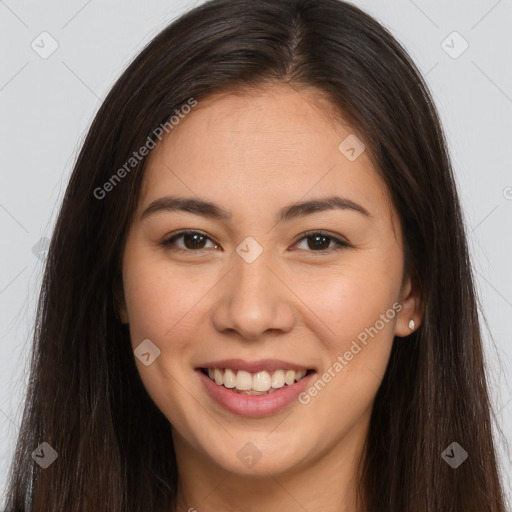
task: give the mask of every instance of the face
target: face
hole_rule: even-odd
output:
[[[403,243],[399,220],[384,183],[350,129],[330,116],[334,108],[317,92],[276,85],[255,93],[217,95],[201,101],[149,155],[138,209],[129,230],[123,257],[123,293],[120,309],[122,322],[128,322],[137,367],[147,392],[172,425],[177,453],[238,474],[272,474],[305,468],[324,457],[362,447],[374,398],[384,373],[395,336],[408,336],[411,318],[419,325],[417,298],[408,276],[404,276]]]

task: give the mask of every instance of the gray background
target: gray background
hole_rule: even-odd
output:
[[[172,19],[199,2],[191,1],[76,0],[17,3],[13,0],[0,1],[0,236],[1,244],[0,287],[0,494],[5,489],[7,472],[21,418],[23,393],[27,382],[30,339],[47,238],[51,236],[52,228],[78,148],[94,115],[112,84],[139,50]],[[483,330],[494,404],[504,437],[498,443],[509,497],[512,468],[508,441],[512,440],[512,387],[507,378],[512,368],[512,342],[508,322],[512,314],[512,272],[510,262],[512,243],[512,157],[510,152],[512,129],[512,40],[509,33],[512,22],[512,0],[494,0],[371,0],[354,2],[383,22],[407,49],[428,81],[442,119],[456,173],[473,258],[476,280],[485,319]],[[470,46],[460,55],[464,41],[451,35],[456,30]],[[59,44],[55,52],[45,59],[40,56],[51,49],[51,44]],[[39,36],[46,31],[51,36]]]

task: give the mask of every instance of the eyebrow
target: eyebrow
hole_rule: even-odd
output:
[[[167,211],[173,211],[186,212],[205,217],[221,220],[228,220],[232,218],[232,213],[217,203],[195,198],[170,196],[165,196],[153,201],[141,214],[141,220],[146,218],[158,212]],[[276,222],[289,221],[295,218],[301,217],[319,212],[336,209],[354,211],[358,212],[369,218],[373,218],[369,211],[359,204],[349,199],[338,196],[331,196],[329,197],[315,199],[292,204],[282,208],[278,213],[276,217]]]

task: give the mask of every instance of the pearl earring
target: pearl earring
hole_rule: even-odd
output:
[[[414,330],[415,324],[414,320],[411,319],[409,323],[409,328],[412,330]]]

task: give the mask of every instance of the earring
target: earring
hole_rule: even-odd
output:
[[[409,323],[409,325],[408,325],[411,330],[414,330],[415,324],[414,320],[411,319]]]

